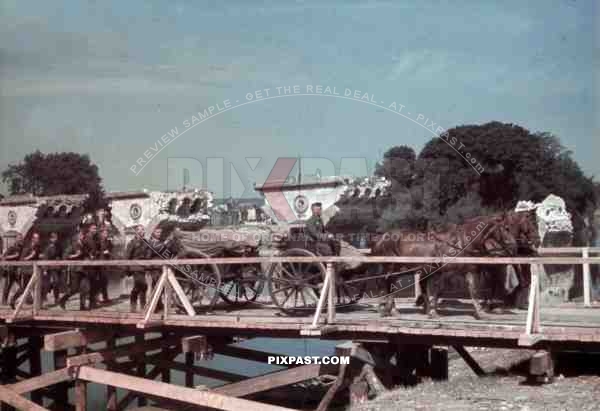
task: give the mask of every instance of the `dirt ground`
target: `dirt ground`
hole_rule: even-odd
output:
[[[460,358],[451,359],[449,366],[449,380],[445,382],[434,382],[427,380],[414,387],[405,388],[401,387],[383,394],[379,397],[359,406],[353,407],[350,411],[435,410],[529,410],[575,410],[579,411],[600,409],[600,368],[596,356],[591,363],[588,359],[558,358],[556,365],[556,378],[552,384],[540,385],[530,385],[525,382],[526,361],[533,352],[523,350],[477,349],[470,352],[489,375],[479,379]]]

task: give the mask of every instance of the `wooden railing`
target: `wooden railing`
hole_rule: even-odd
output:
[[[147,327],[161,298],[167,300],[173,294],[178,297],[189,316],[196,315],[193,308],[172,270],[179,265],[236,264],[252,264],[311,263],[320,262],[326,264],[326,275],[311,326],[318,329],[321,312],[327,307],[326,324],[335,323],[335,298],[336,282],[335,263],[350,262],[357,262],[375,264],[386,263],[409,264],[468,264],[487,265],[510,264],[530,264],[532,274],[526,325],[522,343],[527,346],[533,344],[541,336],[540,317],[540,275],[543,265],[583,265],[584,273],[585,305],[591,305],[590,264],[600,264],[600,257],[589,257],[589,253],[600,253],[600,248],[556,248],[543,250],[542,254],[566,254],[581,253],[584,257],[559,257],[555,256],[535,257],[399,257],[365,256],[337,257],[254,257],[153,260],[49,261],[21,262],[0,262],[0,267],[20,267],[33,266],[33,273],[12,315],[6,322],[12,322],[32,318],[19,316],[26,298],[33,295],[32,317],[35,317],[41,308],[42,298],[42,268],[59,267],[162,267],[162,274],[153,291],[142,322],[137,325],[141,328]],[[163,320],[167,314],[167,310],[163,310]],[[169,302],[164,300],[166,308]]]

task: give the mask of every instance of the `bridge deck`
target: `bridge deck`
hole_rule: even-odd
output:
[[[460,343],[466,345],[481,345],[511,347],[517,346],[519,337],[524,333],[527,312],[523,310],[513,310],[503,313],[490,313],[482,320],[473,319],[473,307],[467,300],[447,300],[440,304],[440,319],[430,319],[408,299],[396,300],[398,314],[382,319],[375,308],[375,301],[363,300],[355,306],[337,310],[335,325],[321,326],[321,331],[311,333],[316,337],[331,339],[411,339],[417,342],[421,340],[438,344]],[[301,317],[289,317],[284,315],[274,306],[265,304],[254,305],[238,308],[219,302],[212,313],[200,313],[193,317],[170,313],[164,321],[159,312],[151,319],[159,321],[162,328],[194,328],[200,333],[210,335],[238,335],[274,337],[299,337],[306,334],[312,320],[311,313]],[[564,346],[593,345],[600,347],[600,306],[585,308],[575,302],[559,307],[542,307],[541,318],[543,339],[537,344],[541,346],[560,345]],[[79,311],[78,297],[72,297],[65,310],[51,303],[46,303],[36,316],[31,318],[31,309],[23,309],[24,322],[42,324],[61,324],[75,326],[108,325],[134,327],[142,321],[143,313],[129,313],[128,296],[123,295],[92,311]],[[7,319],[14,312],[8,307],[0,307],[0,319]]]

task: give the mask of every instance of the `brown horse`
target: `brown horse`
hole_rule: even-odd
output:
[[[388,233],[372,248],[372,255],[401,256],[440,256],[453,257],[458,256],[513,255],[516,251],[516,242],[507,225],[505,216],[493,216],[470,221],[462,225],[453,226],[451,230],[444,232],[419,232],[397,231]],[[420,266],[420,284],[424,294],[425,312],[432,316],[437,316],[437,296],[440,292],[434,288],[439,281],[443,280],[453,272],[460,271],[466,273],[469,289],[475,308],[475,316],[481,318],[481,308],[478,301],[476,280],[477,267],[473,265],[459,264],[452,264],[452,266],[430,267],[436,269],[432,271],[425,270],[423,265]],[[384,304],[383,315],[389,315],[393,306],[393,295],[389,293]],[[394,269],[393,265],[386,265],[383,269],[390,273]],[[429,299],[429,295],[433,296],[433,309]],[[391,291],[391,284],[388,279],[387,290]]]

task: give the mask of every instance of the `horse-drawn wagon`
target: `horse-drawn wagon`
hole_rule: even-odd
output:
[[[220,298],[228,304],[238,306],[256,303],[272,304],[287,315],[310,315],[316,308],[326,274],[325,263],[312,262],[290,262],[234,264],[199,264],[178,268],[178,276],[192,304],[198,307],[212,309]],[[449,255],[476,256],[505,256],[516,255],[522,247],[534,249],[539,239],[530,213],[513,213],[476,219],[465,224],[452,226],[446,232],[388,232],[373,246],[371,256],[414,256],[427,257]],[[175,230],[172,235],[176,245],[175,254],[178,258],[237,257],[317,257],[316,249],[304,235],[304,223],[284,225],[260,225],[233,227],[208,227],[192,232]],[[393,305],[394,289],[391,285],[395,277],[414,273],[419,267],[414,264],[378,264],[336,263],[335,302],[338,307],[353,306],[364,296],[367,288],[367,278],[384,279],[385,287],[377,293],[381,296],[388,296],[387,303]],[[450,272],[466,275],[469,282],[469,290],[476,309],[476,316],[480,314],[474,277],[482,267],[450,265],[420,276],[421,288],[426,297],[425,308],[429,314],[434,314],[439,287],[434,285],[435,281]],[[362,256],[359,250],[341,241],[340,256]],[[430,311],[429,294],[433,296],[433,309]],[[521,275],[521,285],[528,285],[526,279]]]

